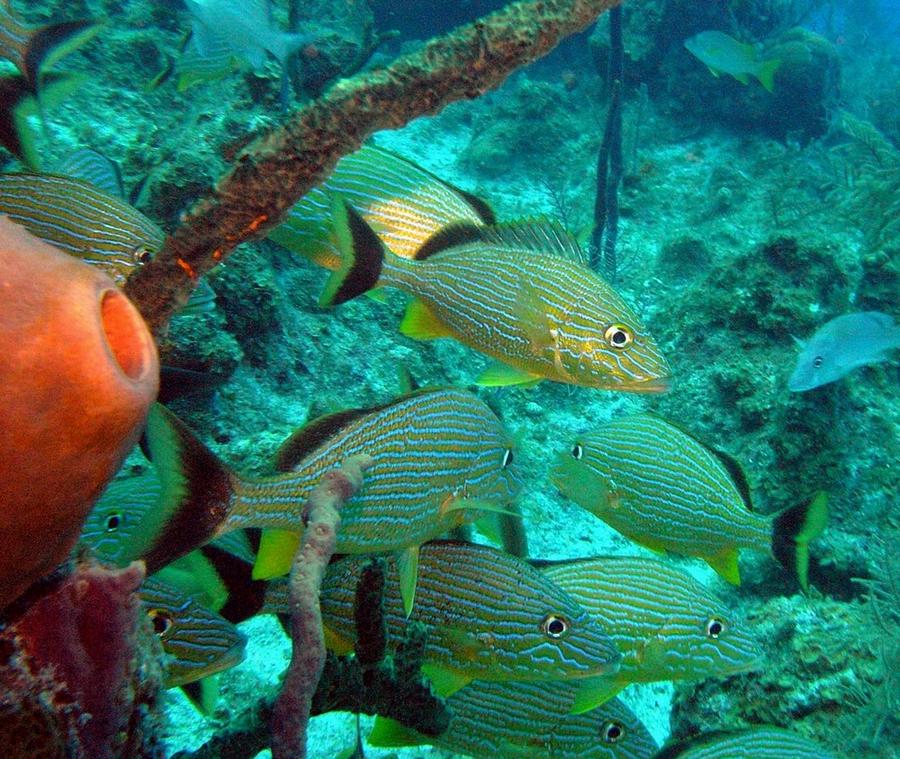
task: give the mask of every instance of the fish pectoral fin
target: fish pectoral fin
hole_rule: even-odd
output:
[[[581,714],[603,704],[612,698],[628,684],[613,674],[612,676],[603,676],[591,677],[579,680],[579,687],[569,713],[573,714]]]
[[[368,744],[374,747],[395,747],[414,746],[426,744],[429,740],[411,728],[405,726],[393,719],[381,716],[376,716],[372,729],[367,738]]]
[[[455,511],[479,511],[521,518],[521,513],[507,509],[500,505],[487,501],[465,497],[453,497],[451,496],[442,504],[441,511],[442,516]]]
[[[422,340],[428,340],[454,336],[447,326],[441,321],[425,303],[416,298],[409,302],[399,328],[400,333],[413,339]]]
[[[419,546],[412,546],[400,552],[397,557],[397,562],[400,585],[400,592],[406,617],[409,617],[413,608],[416,588],[419,557]]]
[[[738,563],[738,550],[735,548],[728,548],[715,555],[704,557],[705,561],[725,580],[731,584],[737,586],[741,585]]]
[[[733,74],[734,78],[740,82],[745,85],[749,85],[750,80],[748,74],[744,72]]]
[[[209,716],[213,714],[218,700],[219,692],[219,680],[218,675],[212,675],[193,682],[181,685],[180,687],[182,691],[194,707],[204,715]]]
[[[491,386],[495,387],[515,385],[528,386],[536,384],[541,381],[542,377],[508,365],[499,361],[495,361],[488,365],[476,379],[476,384],[483,386]]]
[[[720,76],[720,72],[710,66],[707,66],[708,69],[713,76],[717,78]]]
[[[300,544],[301,534],[297,532],[278,529],[265,529],[262,534],[259,548],[252,572],[252,580],[258,580],[269,579],[289,573],[292,563]]]
[[[430,682],[434,691],[442,698],[446,698],[458,691],[470,683],[474,679],[469,675],[448,669],[436,664],[424,663],[421,668],[421,672]]]

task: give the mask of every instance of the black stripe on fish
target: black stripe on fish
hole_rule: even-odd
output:
[[[73,49],[86,39],[78,40],[73,38],[95,34],[97,25],[95,21],[88,19],[84,19],[50,24],[35,31],[30,38],[27,46],[23,53],[24,74],[35,90],[39,84],[40,68],[49,54],[69,42],[73,42]]]
[[[369,413],[375,409],[351,409],[330,414],[317,418],[299,429],[287,438],[275,454],[274,463],[275,470],[285,472],[293,470],[307,455],[354,420]]]
[[[343,200],[339,200],[334,207],[335,228],[341,243],[342,265],[331,276],[322,295],[321,305],[328,307],[341,304],[358,296],[374,288],[379,280],[384,258],[384,247],[379,238],[359,213]]]
[[[447,226],[436,232],[423,243],[414,256],[415,260],[424,260],[435,254],[454,247],[483,240],[481,230],[478,225],[467,223],[458,223]]]

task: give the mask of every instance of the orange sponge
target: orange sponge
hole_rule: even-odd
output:
[[[18,597],[28,586],[66,559],[75,543],[88,510],[138,438],[148,410],[158,391],[159,366],[155,343],[137,310],[112,281],[97,269],[42,242],[5,217],[0,217],[0,610]]]

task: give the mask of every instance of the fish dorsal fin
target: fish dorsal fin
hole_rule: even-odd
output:
[[[586,256],[576,239],[558,223],[545,220],[524,221],[486,226],[470,224],[455,224],[444,228],[428,239],[416,253],[415,260],[423,260],[439,252],[444,252],[465,244],[480,243],[502,248],[533,251],[539,253],[556,255],[582,264],[586,264]]]
[[[306,456],[353,421],[369,413],[372,409],[349,409],[322,416],[308,423],[292,434],[282,443],[275,455],[273,463],[275,470],[284,472],[291,471],[300,464]]]
[[[713,446],[693,432],[680,424],[656,415],[650,414],[679,430],[683,434],[690,438],[718,460],[728,473],[744,504],[748,511],[753,512],[754,508],[752,501],[749,482],[742,465],[738,460],[729,454]]]
[[[488,203],[478,196],[444,181],[445,185],[464,199],[480,218],[485,225],[493,225],[497,223],[496,214]]]

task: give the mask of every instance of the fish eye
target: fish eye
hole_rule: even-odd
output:
[[[507,468],[512,464],[514,457],[513,452],[511,448],[507,448],[504,453],[502,461],[502,468]]]
[[[583,448],[580,444],[576,443],[573,447],[571,451],[572,457],[579,461],[583,456]]]
[[[167,633],[174,624],[174,620],[168,612],[160,609],[152,609],[148,611],[148,616],[150,617],[154,632],[157,636],[161,637]]]
[[[122,515],[118,512],[110,512],[107,516],[105,526],[106,532],[116,532],[121,525],[122,521]]]
[[[717,617],[710,618],[706,625],[706,634],[709,638],[718,639],[725,630],[725,622]]]
[[[813,364],[814,368],[820,368],[822,365],[824,361],[822,356],[816,356],[813,361]]]
[[[625,349],[633,340],[633,335],[630,329],[626,326],[622,324],[612,324],[605,332],[605,338],[610,346],[618,350]]]
[[[604,742],[610,744],[616,743],[624,737],[625,733],[625,726],[620,722],[616,720],[606,720],[601,727],[601,737]]]
[[[133,250],[133,258],[135,263],[143,265],[149,262],[152,257],[151,251],[147,248],[143,246],[139,246]]]
[[[558,639],[564,636],[568,631],[570,627],[569,621],[564,617],[553,614],[549,614],[541,621],[541,629],[544,634],[553,639]]]

